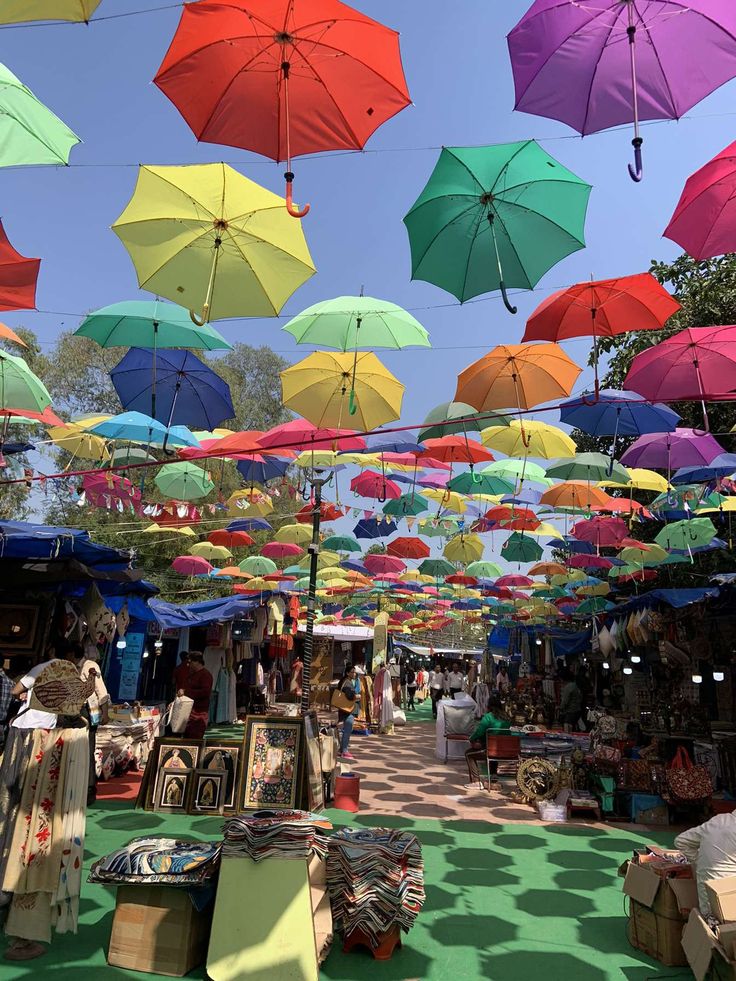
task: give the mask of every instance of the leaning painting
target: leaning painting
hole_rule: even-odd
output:
[[[298,800],[302,724],[300,720],[251,716],[246,720],[244,766],[244,775],[241,792],[241,805],[243,809],[256,809],[266,807],[294,808]]]

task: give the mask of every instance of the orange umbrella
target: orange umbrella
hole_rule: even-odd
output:
[[[547,561],[538,563],[533,566],[528,570],[530,576],[543,575],[543,576],[564,575],[568,572],[567,568],[559,563]]]
[[[568,396],[581,370],[556,343],[547,344],[499,345],[460,373],[454,400],[465,402],[480,411],[491,409],[514,407],[524,409],[558,398]]]
[[[566,481],[552,487],[543,493],[539,503],[553,507],[583,509],[599,508],[608,509],[610,505],[610,498],[601,490],[585,482],[573,481]]]
[[[18,334],[5,324],[0,323],[0,337],[11,341],[24,347],[27,347],[27,345]]]

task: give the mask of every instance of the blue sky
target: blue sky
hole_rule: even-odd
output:
[[[661,237],[687,176],[732,140],[734,82],[694,108],[689,119],[644,128],[645,180],[637,186],[629,180],[626,165],[632,156],[628,129],[580,139],[561,123],[513,112],[513,85],[505,37],[527,8],[529,0],[463,0],[455,5],[435,0],[361,0],[360,9],[400,31],[404,64],[414,104],[383,126],[368,144],[368,152],[296,161],[297,201],[310,200],[313,209],[303,225],[319,272],[286,303],[285,314],[293,314],[317,300],[361,290],[410,308],[430,332],[433,349],[379,353],[387,365],[407,386],[402,422],[419,423],[434,404],[453,397],[457,373],[496,344],[520,341],[527,316],[550,290],[583,279],[633,273],[647,269],[651,258],[672,258],[680,249]],[[39,312],[2,315],[8,324],[31,326],[48,346],[60,328],[74,328],[86,311],[118,300],[141,297],[130,259],[110,227],[131,196],[138,163],[173,164],[226,160],[251,178],[281,193],[283,166],[238,150],[197,143],[183,119],[151,81],[178,23],[179,7],[85,25],[33,26],[0,30],[0,59],[81,136],[84,143],[72,152],[70,168],[28,168],[0,171],[0,212],[10,239],[24,254],[43,257],[38,296]],[[593,186],[587,221],[587,248],[565,259],[546,275],[535,292],[514,297],[520,314],[510,317],[498,296],[460,306],[451,296],[428,284],[410,281],[410,253],[402,218],[426,182],[442,146],[502,142],[535,137],[554,156]],[[294,362],[304,353],[280,328],[284,319],[217,322],[229,340],[268,344]],[[100,16],[145,9],[146,0],[102,0]],[[568,354],[582,363],[588,355],[587,338],[565,344]]]

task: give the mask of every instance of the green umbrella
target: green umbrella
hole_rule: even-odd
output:
[[[464,572],[468,575],[477,578],[494,578],[499,577],[503,574],[500,566],[493,562],[485,560],[479,560],[468,564]]]
[[[557,586],[548,586],[534,590],[534,596],[535,596],[551,599],[559,599],[570,595],[563,587],[555,585]]]
[[[337,552],[362,552],[362,546],[356,539],[350,536],[345,536],[333,535],[325,539],[322,543],[322,547]]]
[[[0,64],[0,115],[2,119],[2,154],[0,158],[0,166],[4,167],[24,165],[68,165],[71,148],[82,141],[52,112],[4,65]]]
[[[601,613],[613,609],[615,605],[601,596],[595,596],[587,599],[580,603],[576,608],[574,612],[575,615],[587,615]]]
[[[459,493],[472,495],[481,493],[493,495],[513,493],[516,485],[508,480],[499,476],[485,472],[465,472],[451,479],[447,485],[448,489]]]
[[[537,561],[543,555],[543,548],[532,538],[519,532],[513,532],[503,545],[501,549],[502,556],[509,562],[528,562]]]
[[[562,480],[572,480],[595,481],[612,480],[618,483],[626,484],[630,481],[631,477],[627,469],[620,464],[601,453],[590,452],[576,454],[573,458],[554,461],[549,464],[546,469],[546,477]]]
[[[443,578],[456,572],[455,568],[451,563],[444,559],[424,559],[418,567],[419,572],[423,574],[432,576],[436,578]]]
[[[158,301],[135,300],[119,302],[102,308],[88,315],[76,331],[75,335],[91,338],[103,347],[139,347],[156,349],[161,348],[187,348],[205,350],[220,350],[232,347],[219,332],[209,325],[199,326],[193,323],[187,310],[175,304]]]
[[[463,301],[480,294],[500,289],[507,309],[516,312],[508,300],[506,286],[530,289],[562,258],[584,247],[584,222],[591,187],[551,157],[534,141],[479,147],[444,147],[426,187],[405,218],[412,254],[412,277],[438,285]]]
[[[294,582],[294,586],[299,589],[308,589],[310,585],[310,577],[306,576],[298,579]],[[316,581],[316,588],[319,589],[326,588],[327,584],[324,580],[318,579]]]
[[[417,440],[421,442],[427,439],[437,438],[458,433],[465,433],[478,432],[483,428],[491,425],[498,426],[509,426],[509,419],[504,415],[497,415],[490,411],[480,413],[473,407],[466,403],[453,401],[440,404],[431,410],[424,420],[423,427],[418,433]],[[465,420],[457,422],[452,420]]]
[[[411,314],[394,303],[366,296],[342,296],[314,304],[290,320],[282,329],[292,334],[298,343],[335,348],[343,352],[355,349],[374,349],[378,348],[399,349],[411,346],[430,347],[428,332]]]
[[[709,544],[716,535],[716,529],[712,522],[709,518],[700,517],[687,520],[680,520],[667,525],[655,536],[655,542],[667,550],[674,549],[690,553],[691,549]]]
[[[476,471],[476,475],[490,474],[502,477],[512,476],[522,478],[529,481],[548,483],[544,469],[540,466],[525,459],[508,458],[503,460],[497,460]]]
[[[700,484],[672,486],[669,490],[658,495],[649,506],[650,510],[682,510],[687,509],[694,510],[704,501],[705,485]]]
[[[459,527],[459,519],[445,518],[437,520],[425,519],[419,521],[418,533],[426,537],[448,537],[456,533]]]
[[[155,484],[163,495],[174,500],[191,501],[204,497],[212,491],[215,485],[208,473],[199,467],[189,462],[180,462],[166,465],[161,468],[155,478]]]
[[[36,412],[40,413],[51,404],[51,396],[42,382],[30,369],[22,358],[11,355],[0,349],[0,409],[11,409]]]
[[[127,447],[120,447],[112,451],[111,460],[111,466],[117,466],[156,461],[156,457],[149,453],[144,448],[129,446]]]
[[[428,504],[427,499],[420,494],[407,493],[402,495],[387,502],[383,508],[383,513],[400,517],[411,516],[415,516],[428,510]]]
[[[272,574],[277,571],[277,566],[274,561],[263,556],[250,556],[240,562],[238,567],[242,571],[258,577]]]

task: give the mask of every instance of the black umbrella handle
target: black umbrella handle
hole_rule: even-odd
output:
[[[631,179],[637,183],[641,181],[643,177],[642,148],[643,138],[637,137],[632,140],[632,144],[634,148],[634,156],[635,162],[633,167],[630,163],[628,168]]]
[[[502,279],[500,282],[500,288],[504,304],[506,308],[511,314],[515,314],[518,312],[518,308],[512,305],[509,299],[506,288],[505,284]]]

